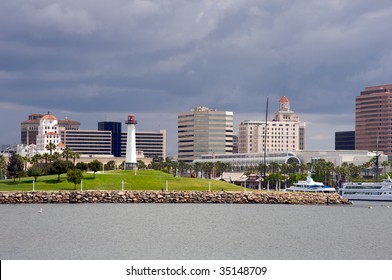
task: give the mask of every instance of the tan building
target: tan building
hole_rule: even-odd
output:
[[[214,109],[202,106],[200,106],[193,109],[189,112],[183,112],[178,115],[178,161],[190,162],[201,157],[201,155],[217,153],[222,154],[233,154],[233,112],[225,111],[218,111]]]
[[[251,121],[247,120],[242,122],[239,126],[238,145],[238,153],[262,153],[264,150],[266,137],[266,151],[273,152],[300,151],[304,149],[305,123],[301,123],[298,116],[290,109],[290,103],[287,97],[283,96],[279,101],[279,105],[272,121],[267,121],[267,125],[264,121]],[[267,127],[266,136],[265,134],[265,129]]]
[[[392,84],[384,85],[367,87],[356,98],[355,127],[355,149],[358,150],[382,151],[388,155],[392,155]]]
[[[45,116],[42,114],[32,114],[28,116],[28,120],[21,122],[21,144],[28,145],[33,144],[37,144],[36,140],[38,133],[38,128],[40,124],[40,119]],[[80,122],[72,120],[66,119],[62,119],[64,120],[58,120],[58,124],[60,128],[60,131],[65,130],[78,130],[80,126]]]

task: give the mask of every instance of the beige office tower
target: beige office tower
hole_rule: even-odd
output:
[[[356,98],[355,127],[355,149],[360,150],[381,151],[388,155],[392,154],[392,84],[384,85],[367,87]]]
[[[299,118],[290,108],[290,102],[286,96],[283,96],[279,101],[278,110],[275,112],[273,121],[252,121],[248,120],[241,122],[239,126],[238,145],[238,153],[260,153],[264,152],[265,142],[266,139],[266,151],[271,152],[275,151],[277,152],[298,151],[304,149],[305,123],[300,122]]]
[[[178,161],[190,162],[198,158],[202,155],[211,154],[231,154],[233,151],[233,112],[225,111],[218,111],[214,109],[202,106],[200,106],[193,109],[189,112],[183,112],[178,114]]]

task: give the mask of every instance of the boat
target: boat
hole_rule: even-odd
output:
[[[339,190],[339,194],[343,197],[349,200],[355,200],[378,201],[392,201],[392,179],[388,176],[389,177],[381,182],[355,182],[343,183]]]
[[[311,177],[311,171],[309,171],[306,180],[299,181],[285,190],[288,192],[313,192],[332,193],[336,193],[336,189],[332,187],[327,186],[320,182],[315,182]]]

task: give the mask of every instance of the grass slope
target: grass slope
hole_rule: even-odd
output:
[[[115,171],[107,171],[104,173],[97,173],[94,178],[94,173],[83,173],[83,190],[122,190],[122,181],[124,181],[124,190],[165,190],[167,181],[169,191],[191,190],[194,191],[209,191],[209,180],[211,185],[211,191],[242,191],[243,188],[231,184],[216,180],[212,180],[193,178],[173,177],[172,175],[158,171],[148,170],[138,170],[135,176],[134,171],[128,171],[119,170]],[[58,182],[58,175],[40,176],[35,184],[35,191],[43,191],[74,190],[74,184],[66,181],[66,174],[62,174]],[[26,178],[16,179],[15,183],[12,179],[0,181],[0,191],[32,191],[33,185],[33,178],[27,177]],[[80,190],[80,185],[77,185],[77,190]]]

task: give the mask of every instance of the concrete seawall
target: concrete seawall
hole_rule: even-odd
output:
[[[166,192],[152,191],[85,191],[81,192],[77,191],[57,191],[55,192],[0,192],[0,204],[54,203],[225,203],[248,204],[352,204],[348,201],[337,194],[311,193],[266,192],[216,192],[194,191],[170,191]]]

